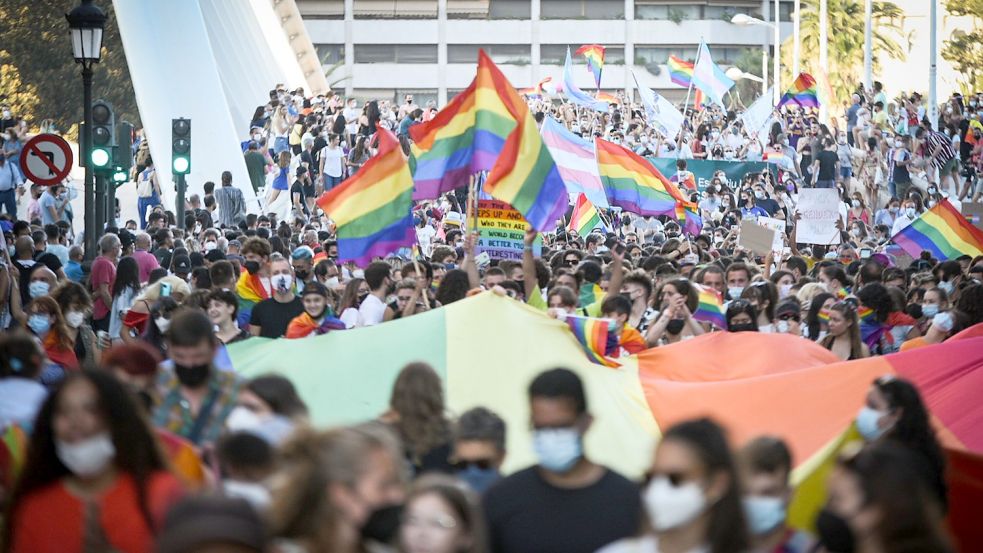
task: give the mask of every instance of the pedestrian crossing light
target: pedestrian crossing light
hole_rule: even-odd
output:
[[[125,183],[128,179],[128,174],[122,167],[118,166],[114,168],[113,178],[113,182],[118,184]]]
[[[183,118],[172,119],[172,173],[176,175],[184,175],[190,173],[191,131],[191,124],[189,119]]]
[[[106,171],[111,169],[112,161],[112,149],[115,145],[115,123],[112,105],[104,100],[96,100],[92,105],[92,122],[90,154],[90,159],[96,171]]]

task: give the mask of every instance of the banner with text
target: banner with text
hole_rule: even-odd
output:
[[[521,261],[523,256],[524,236],[528,224],[519,212],[506,203],[496,200],[478,199],[478,229],[479,235],[478,252],[486,252],[491,259],[512,260]],[[536,257],[541,256],[542,239],[538,236],[533,246],[533,252]]]
[[[688,159],[686,170],[693,173],[699,191],[703,193],[712,179],[715,172],[719,170],[724,172],[729,182],[734,183],[739,183],[747,173],[759,173],[765,170],[773,171],[773,177],[777,178],[775,165],[764,162],[758,162]],[[675,158],[664,158],[646,157],[666,178],[672,179],[677,171]]]

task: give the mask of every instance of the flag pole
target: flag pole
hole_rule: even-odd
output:
[[[701,41],[694,64],[694,75],[691,76],[686,98],[683,107],[683,112],[687,122],[692,126],[691,115],[686,115],[686,111],[688,108],[689,102],[693,87],[693,82],[695,74],[695,69],[699,61],[702,52],[703,38],[701,35]],[[682,140],[682,134],[685,126],[680,130],[680,135],[677,139],[676,154],[676,158],[678,161],[680,153]]]

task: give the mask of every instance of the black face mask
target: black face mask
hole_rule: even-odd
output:
[[[358,303],[360,306],[362,302],[368,297],[369,293],[366,292],[358,295]]]
[[[258,273],[260,269],[260,265],[258,261],[247,261],[244,263],[244,267],[249,274],[254,275]]]
[[[399,529],[403,509],[403,505],[397,504],[380,507],[374,510],[360,529],[360,533],[362,537],[382,544],[389,544],[393,541],[397,534]]]
[[[855,539],[851,529],[845,520],[824,507],[817,516],[816,525],[819,543],[826,550],[832,553],[854,553],[855,549]]]
[[[729,325],[728,330],[731,332],[756,331],[756,326],[752,323],[744,323],[740,324],[735,324]]]
[[[174,366],[175,373],[181,384],[190,388],[195,388],[199,386],[207,380],[210,374],[211,365],[209,363],[190,366],[186,366],[175,363]]]
[[[668,322],[666,328],[666,332],[673,335],[678,335],[683,329],[686,322],[682,319],[673,319]]]
[[[310,276],[310,271],[306,270],[295,270],[295,275],[297,279],[303,281],[307,281]]]

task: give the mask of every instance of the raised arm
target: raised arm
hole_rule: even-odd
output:
[[[531,297],[538,283],[536,276],[536,271],[535,260],[533,254],[533,244],[538,234],[534,229],[527,229],[524,238],[523,259],[522,264],[525,296],[527,299]]]

